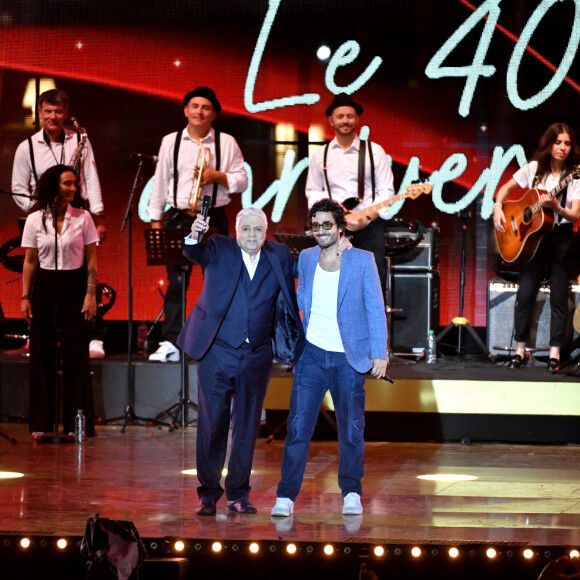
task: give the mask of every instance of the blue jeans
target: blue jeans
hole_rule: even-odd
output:
[[[330,390],[334,404],[338,430],[339,454],[338,481],[343,497],[352,492],[361,494],[361,481],[364,474],[364,413],[365,405],[364,376],[356,371],[348,362],[344,353],[326,351],[308,342],[294,370],[294,377],[282,464],[282,478],[278,486],[277,497],[288,498],[294,501],[299,493],[307,461],[310,442],[323,398],[327,390]]]

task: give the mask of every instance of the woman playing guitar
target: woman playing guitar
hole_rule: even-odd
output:
[[[543,133],[533,160],[517,171],[511,179],[498,190],[493,215],[494,226],[497,232],[507,232],[512,226],[515,218],[507,219],[508,205],[503,203],[511,192],[518,188],[533,189],[544,221],[554,220],[555,224],[538,243],[532,256],[522,264],[514,314],[514,338],[516,342],[515,354],[508,364],[509,368],[520,368],[525,362],[525,348],[530,336],[530,327],[533,307],[545,268],[549,269],[551,297],[550,351],[547,368],[549,372],[556,373],[559,365],[561,347],[565,337],[568,313],[568,294],[569,280],[563,259],[573,239],[573,224],[580,216],[580,181],[572,181],[555,197],[547,193],[557,189],[560,182],[580,164],[580,151],[573,129],[562,123],[554,123]],[[530,193],[525,192],[522,199]],[[502,236],[498,233],[498,241]],[[525,209],[530,210],[530,205]]]

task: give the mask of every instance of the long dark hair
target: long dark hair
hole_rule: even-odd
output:
[[[327,212],[331,213],[340,231],[344,230],[346,224],[344,207],[330,198],[324,198],[316,202],[315,202],[310,210],[307,219],[306,226],[310,231],[312,224],[312,219],[317,212]]]
[[[66,172],[70,172],[75,173],[72,167],[60,164],[48,168],[38,180],[34,195],[34,205],[31,211],[36,211],[41,210],[43,214],[42,217],[43,228],[46,232],[45,220],[47,215],[50,215],[53,209],[59,203],[60,183],[61,175]],[[76,182],[77,190],[71,205],[75,207],[83,207],[83,201],[80,194],[80,186],[78,176]]]
[[[580,151],[574,130],[568,125],[557,121],[548,127],[540,139],[538,147],[534,155],[533,159],[538,162],[538,175],[541,176],[551,172],[551,156],[552,148],[558,137],[561,133],[565,133],[569,135],[571,144],[571,150],[564,163],[566,170],[580,163]]]

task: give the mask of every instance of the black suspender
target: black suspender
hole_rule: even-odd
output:
[[[217,130],[214,131],[215,139],[216,165],[216,171],[220,171],[221,161],[220,132]],[[213,186],[212,201],[211,207],[215,207],[217,196],[218,183],[214,182]]]
[[[31,137],[29,137],[28,140],[30,152],[30,157],[33,175],[34,175],[35,182],[36,184],[38,180],[37,173],[35,163],[34,153],[33,149],[33,145]]]
[[[358,200],[360,204],[364,197],[365,179],[365,169],[366,141],[361,140],[359,149],[358,172]],[[371,173],[372,197],[372,202],[374,203],[376,194],[375,171],[374,159],[372,151],[371,142],[368,141],[369,158]],[[327,165],[327,159],[329,146],[329,142],[325,146],[323,156],[323,173],[329,198],[332,199],[331,191],[328,178]]]
[[[32,138],[30,136],[27,140],[29,145],[30,158],[32,170],[33,176],[34,174],[35,184],[38,180],[38,177],[35,162],[35,158],[34,154]],[[62,139],[63,157],[64,155],[64,144],[66,137]],[[80,136],[77,131],[77,146],[80,140]],[[50,147],[50,143],[48,141],[46,146]]]
[[[174,172],[173,195],[174,202],[173,206],[177,209],[177,188],[179,179],[178,166],[178,160],[179,150],[184,130],[177,132],[174,148],[173,162]],[[219,171],[221,164],[221,145],[220,132],[214,129],[216,162],[216,170]],[[218,184],[214,181],[213,188],[211,208],[215,206],[217,195]]]
[[[174,148],[174,152],[173,165],[174,169],[173,196],[174,200],[173,207],[177,209],[177,189],[179,177],[178,168],[178,160],[179,150],[183,133],[183,129],[182,131],[177,131],[175,144]]]

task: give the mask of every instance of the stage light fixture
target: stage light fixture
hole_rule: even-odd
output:
[[[66,539],[65,538],[62,538],[58,539],[56,544],[57,546],[60,550],[64,550],[67,547],[68,543]]]
[[[269,551],[273,553],[277,551],[276,545],[273,544],[269,546]]]
[[[572,558],[579,558],[580,556],[580,552],[576,549],[572,549],[569,553],[569,557]]]
[[[313,546],[307,546],[306,551],[309,554],[311,554],[314,550]]]
[[[446,474],[442,473],[440,474],[429,474],[421,475],[417,476],[417,479],[425,480],[430,481],[441,481],[445,482],[462,481],[471,481],[476,480],[479,478],[476,476],[461,474]]]
[[[24,473],[14,472],[4,471],[0,471],[0,479],[12,479],[17,478],[24,477]]]
[[[30,547],[31,543],[30,539],[25,537],[20,540],[20,544],[21,548],[26,549]]]
[[[216,553],[219,553],[222,549],[223,546],[222,546],[221,542],[215,541],[212,545],[212,551]]]
[[[185,548],[185,543],[182,541],[179,540],[174,543],[174,549],[179,552],[183,551]]]
[[[454,559],[458,557],[459,555],[459,550],[455,547],[453,547],[449,549],[449,556]]]
[[[180,472],[185,475],[197,475],[197,471],[194,467],[193,469],[189,469],[183,470]]]
[[[326,545],[325,545],[323,550],[326,555],[329,556],[333,554],[334,552],[334,548],[332,545],[328,544]]]
[[[318,59],[323,61],[327,60],[330,56],[331,55],[331,51],[329,47],[325,45],[321,45],[318,49],[316,54]]]
[[[238,544],[234,544],[231,546],[231,550],[234,552],[236,552],[240,549],[239,548]]]
[[[222,475],[223,477],[227,476],[228,472],[227,468],[223,468],[225,469],[222,469]]]
[[[422,551],[420,547],[416,546],[411,549],[411,555],[415,558],[417,558],[421,556],[422,555]]]
[[[524,558],[529,559],[533,558],[534,557],[534,553],[533,550],[529,549],[525,549],[523,553]]]
[[[497,555],[497,551],[493,548],[488,548],[486,551],[486,556],[490,559],[492,559],[496,557]]]
[[[380,557],[384,556],[385,552],[385,549],[382,547],[384,546],[375,546],[373,550],[375,556]]]
[[[254,554],[258,553],[260,549],[258,544],[254,542],[252,543],[251,543],[249,547],[249,551],[253,554]]]
[[[295,544],[291,543],[292,544],[288,544],[286,548],[287,553],[292,555],[296,553],[297,552],[297,548]]]

